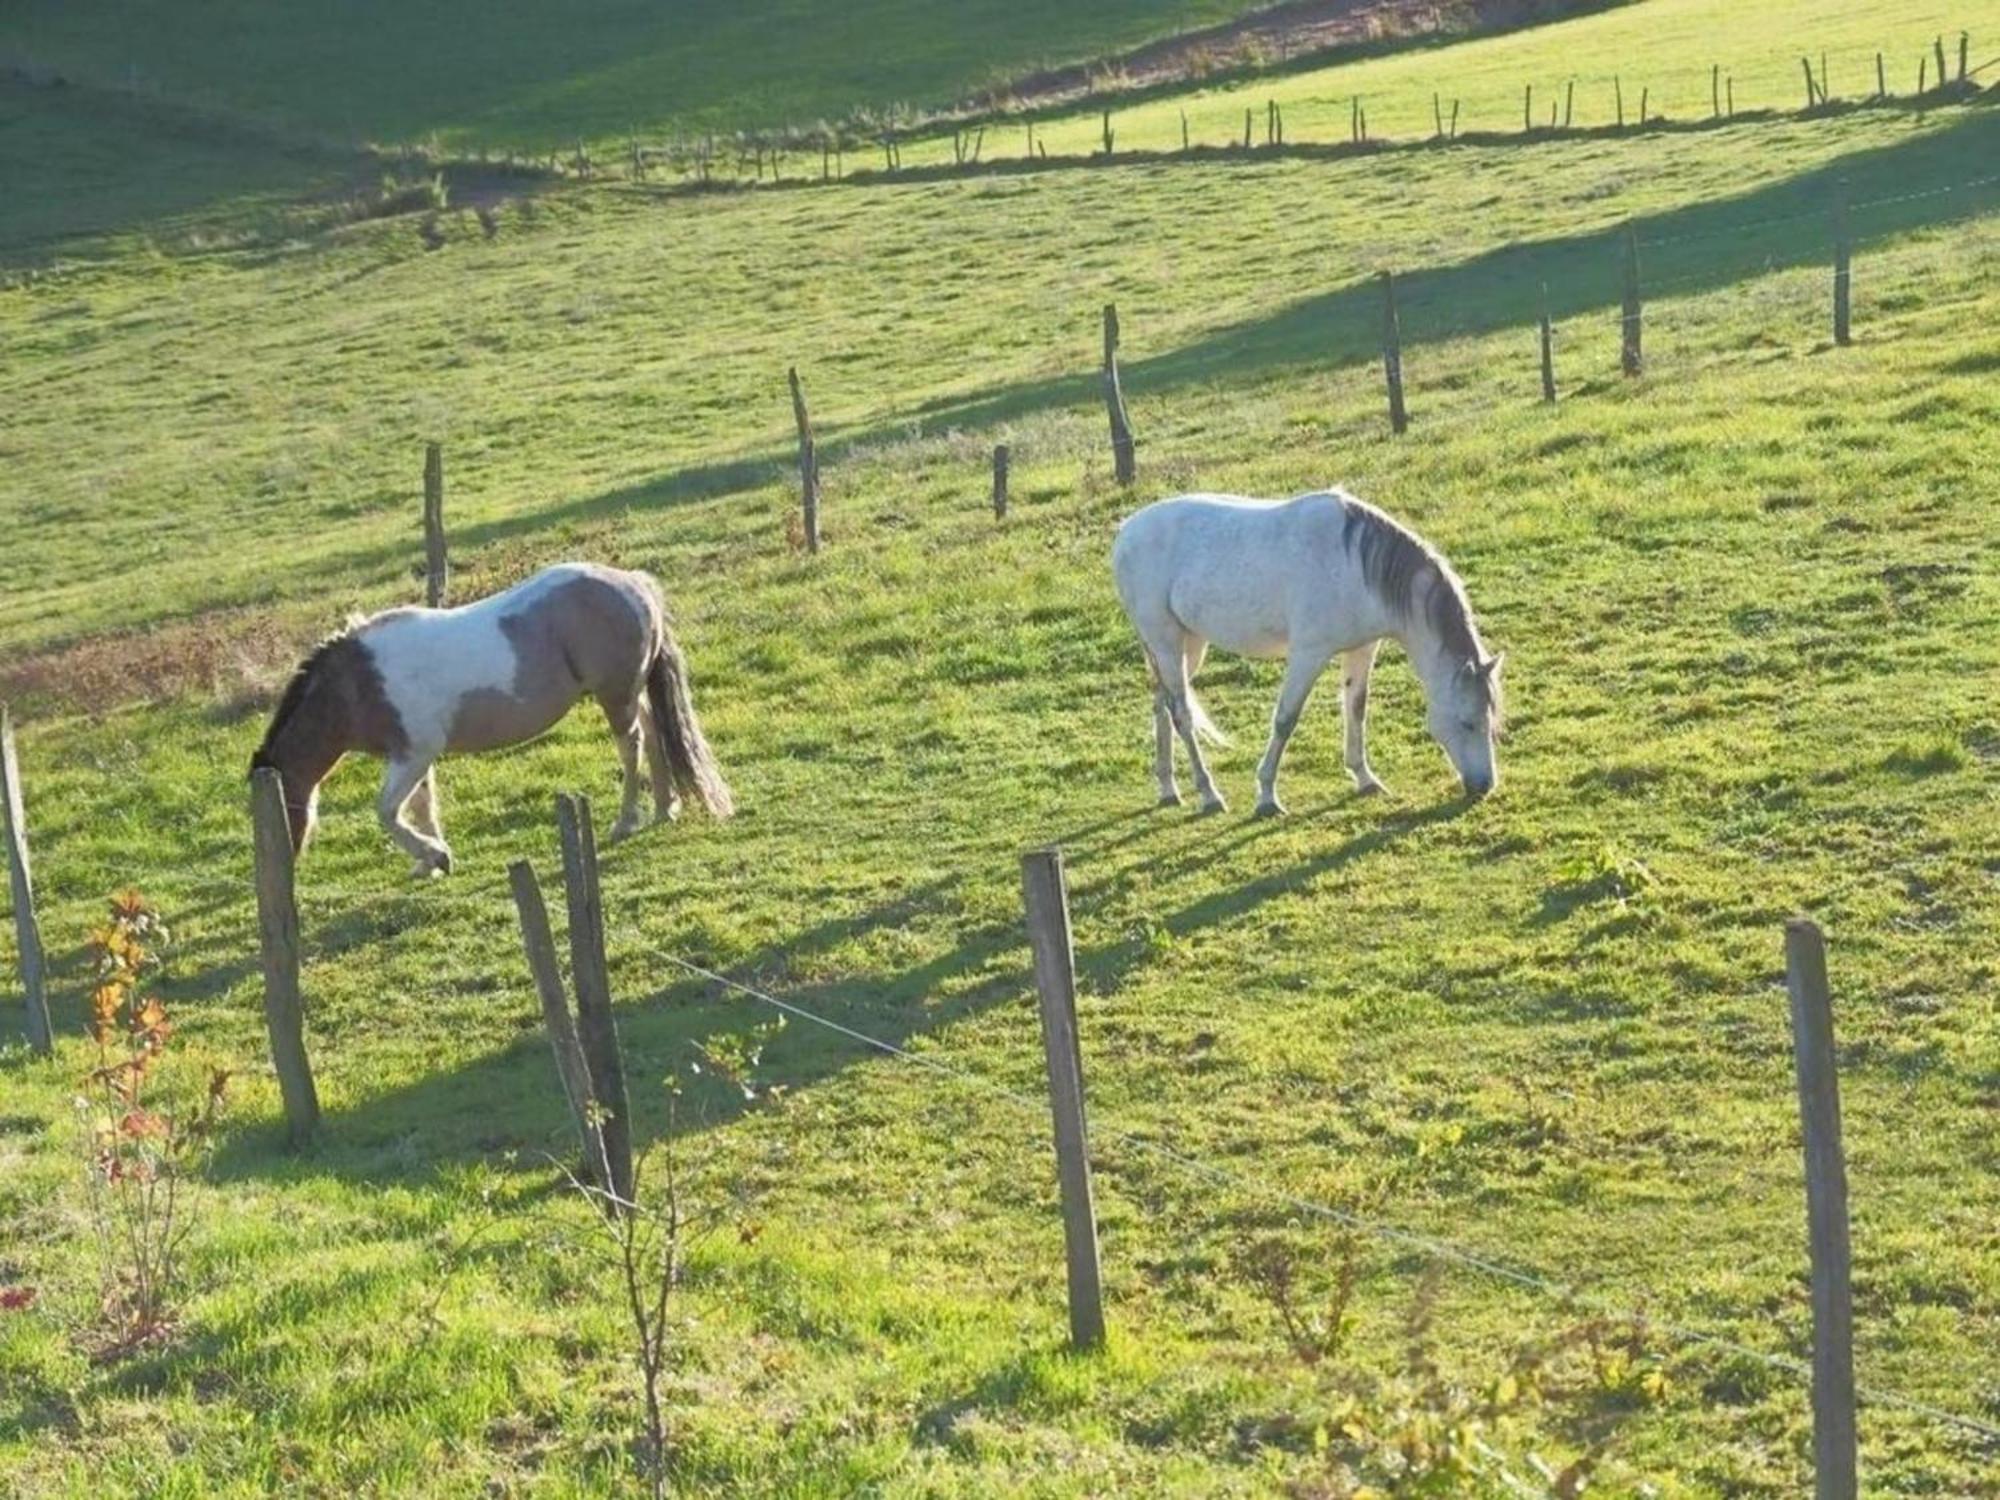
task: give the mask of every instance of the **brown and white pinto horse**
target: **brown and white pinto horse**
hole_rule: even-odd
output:
[[[388,762],[377,811],[384,829],[415,861],[419,876],[448,872],[453,862],[439,825],[433,763],[444,752],[478,752],[518,743],[551,729],[585,694],[597,699],[617,740],[623,767],[622,808],[611,837],[621,838],[640,827],[640,755],[648,759],[656,816],[676,817],[683,793],[720,819],[733,812],[733,800],[695,714],[685,661],[669,626],[658,582],[648,574],[579,563],[553,565],[500,594],[454,609],[395,608],[370,617],[321,643],[298,668],[281,699],[251,768],[275,768],[282,778],[294,846],[302,851],[314,827],[318,786],[346,754],[367,752]]]

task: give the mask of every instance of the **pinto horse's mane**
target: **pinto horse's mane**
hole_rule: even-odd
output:
[[[1338,494],[1345,511],[1341,542],[1359,561],[1364,580],[1393,613],[1406,620],[1414,620],[1420,607],[1424,621],[1450,653],[1478,664],[1486,661],[1463,582],[1442,555],[1415,533],[1378,508],[1345,493]],[[1482,672],[1487,714],[1497,729],[1502,708],[1497,677]],[[1436,580],[1419,601],[1417,591],[1428,570]]]
[[[299,664],[282,692],[265,736],[251,760],[252,770],[273,765],[271,753],[278,737],[299,708],[318,670],[344,646],[352,640],[354,625],[350,625],[326,637],[316,644]]]

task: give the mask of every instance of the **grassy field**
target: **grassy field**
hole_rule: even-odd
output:
[[[841,118],[858,108],[936,107],[1039,66],[1085,61],[1185,29],[1227,20],[1249,8],[1242,0],[1116,0],[1086,6],[985,0],[943,6],[910,0],[820,6],[804,0],[690,0],[669,8],[636,0],[601,0],[559,8],[438,0],[415,6],[380,0],[338,8],[232,0],[206,5],[198,26],[173,9],[136,0],[84,8],[32,0],[0,19],[0,48],[102,84],[136,85],[292,129],[343,139],[556,149],[648,131],[737,130]]]
[[[0,1043],[0,1281],[39,1287],[33,1309],[0,1313],[0,1485],[28,1494],[607,1493],[629,1484],[634,1384],[610,1285],[570,1247],[589,1215],[554,1187],[566,1124],[505,895],[510,858],[554,872],[553,790],[612,794],[611,747],[585,716],[521,752],[446,765],[442,798],[459,872],[415,886],[375,830],[364,769],[335,777],[299,891],[324,1139],[286,1154],[263,1045],[241,776],[272,676],[344,612],[413,596],[421,442],[444,440],[458,588],[479,592],[571,554],[654,568],[666,582],[741,816],[653,832],[606,855],[611,961],[642,1138],[668,1136],[663,1078],[695,1039],[747,1029],[762,1011],[670,963],[679,954],[1030,1099],[1027,1105],[795,1023],[769,1049],[777,1102],[685,1119],[673,1137],[703,1195],[744,1195],[750,1222],[695,1256],[673,1394],[680,1484],[709,1494],[1309,1494],[1320,1400],[1242,1268],[1260,1241],[1296,1245],[1314,1292],[1332,1279],[1336,1237],[1266,1192],[1192,1176],[1121,1137],[1133,1132],[1303,1198],[1366,1212],[1772,1355],[1802,1355],[1810,1329],[1779,929],[1800,908],[1828,928],[1842,1044],[1863,1384],[2000,1422],[1999,713],[1989,446],[2000,407],[2000,194],[1990,185],[2000,114],[1984,104],[1365,160],[1168,164],[680,199],[631,185],[572,186],[504,204],[492,239],[461,215],[428,253],[407,221],[288,231],[281,158],[264,155],[222,249],[168,251],[196,196],[132,198],[0,301],[2,695],[15,702],[63,1033],[54,1062]],[[1209,821],[1152,810],[1146,694],[1104,564],[1112,525],[1140,499],[1198,485],[1277,495],[1338,480],[1413,520],[1458,563],[1512,682],[1501,794],[1463,811],[1395,653],[1380,676],[1371,732],[1388,802],[1348,794],[1331,693],[1318,697],[1287,761],[1289,820],[1243,817],[1276,670],[1213,661],[1204,698],[1238,743],[1217,764],[1239,812]],[[99,1364],[72,1095],[90,1054],[76,1037],[84,931],[119,885],[143,886],[175,930],[163,991],[187,1058],[241,1070],[172,1340]],[[1663,1343],[1664,1391],[1567,1408],[1522,1437],[1554,1462],[1609,1433],[1609,1493],[1796,1495],[1808,1457],[1803,1384],[1741,1356]],[[1016,857],[1054,839],[1069,856],[1112,1342],[1101,1357],[1062,1354],[1061,1254]],[[1862,1414],[1869,1493],[1993,1495],[1993,1448],[1890,1405]],[[1434,1315],[1442,1361],[1472,1381],[1576,1314],[1489,1276],[1452,1269]],[[826,552],[792,549],[785,366],[804,371],[829,459]],[[1370,1242],[1349,1363],[1394,1369],[1424,1257]],[[1098,307],[1122,309],[1142,484],[1112,485],[1091,373]],[[1387,437],[1373,347],[1379,265],[1403,266],[1413,432]],[[1838,175],[1856,203],[1856,346],[1828,347],[1824,205]],[[1649,376],[1616,377],[1618,228],[1646,240]],[[1557,307],[1563,404],[1538,406],[1531,313],[1544,280]],[[1014,514],[985,513],[987,449],[1015,449]],[[1437,67],[1499,76],[1504,37],[1436,52]],[[1699,68],[1695,39],[1662,31],[1658,62]]]

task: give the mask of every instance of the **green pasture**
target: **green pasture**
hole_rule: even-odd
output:
[[[368,768],[337,773],[299,878],[310,1042],[328,1118],[313,1148],[289,1154],[264,1054],[243,775],[274,680],[343,614],[416,596],[422,443],[443,442],[457,590],[470,596],[563,556],[649,567],[663,579],[740,816],[652,830],[604,857],[610,959],[640,1139],[677,1152],[702,1200],[741,1204],[693,1257],[671,1394],[678,1485],[711,1495],[1312,1494],[1317,1397],[1243,1268],[1259,1243],[1291,1244],[1315,1296],[1334,1278],[1339,1236],[1285,1197],[1361,1212],[1575,1288],[1578,1306],[1455,1266],[1433,1316],[1441,1360],[1470,1383],[1593,1307],[1642,1312],[1753,1351],[1654,1340],[1661,1392],[1572,1404],[1517,1437],[1552,1464],[1608,1438],[1599,1493],[1794,1496],[1809,1483],[1804,1383],[1758,1360],[1807,1351],[1804,1213],[1781,953],[1784,917],[1810,910],[1830,938],[1853,1201],[1861,1384],[2000,1425],[2000,941],[2000,647],[1991,449],[2000,407],[2000,116],[1985,102],[1353,159],[1159,163],[694,196],[605,182],[495,200],[495,233],[454,209],[428,251],[409,217],[325,229],[316,209],[354,163],[265,144],[155,140],[157,174],[104,162],[108,196],[0,249],[0,693],[15,705],[62,1043],[49,1061],[21,1045],[11,922],[0,922],[0,1284],[37,1287],[30,1309],[0,1312],[0,1488],[28,1495],[631,1494],[636,1391],[617,1300],[554,1168],[568,1127],[506,895],[510,859],[556,874],[552,793],[585,790],[608,824],[616,758],[589,713],[532,746],[441,770],[455,875],[418,885],[375,828]],[[1144,499],[1195,487],[1275,495],[1338,482],[1408,518],[1453,558],[1510,677],[1500,792],[1465,809],[1398,651],[1379,672],[1370,732],[1388,800],[1356,800],[1340,765],[1335,693],[1316,696],[1286,761],[1287,820],[1246,816],[1278,669],[1218,658],[1203,675],[1228,815],[1154,811],[1145,677],[1106,574],[1113,526]],[[85,930],[126,884],[164,912],[176,1066],[239,1072],[172,1337],[126,1359],[92,1358],[96,1286],[76,1117]],[[1065,1354],[1061,1241],[1018,879],[1020,851],[1054,841],[1069,865],[1112,1343],[1097,1357]],[[671,958],[713,969],[942,1065],[922,1068],[795,1020],[767,1049],[768,1102],[696,1096],[670,1131],[663,1079],[694,1043],[768,1017]],[[1997,1454],[1967,1431],[1871,1398],[1861,1416],[1869,1494],[1990,1495]],[[1704,70],[1722,10],[1651,0],[1589,21],[1427,53],[1437,68],[1500,77],[1513,47],[1590,57],[1571,30],[1702,11],[1714,24],[1643,34],[1660,69]],[[1396,1368],[1425,1256],[1370,1238],[1360,1261],[1353,1367]],[[27,89],[3,97],[48,145],[48,182],[146,119]],[[787,366],[805,377],[827,462],[824,553],[794,548]],[[1093,370],[1100,308],[1119,304],[1141,482],[1113,484]],[[1412,431],[1387,435],[1376,345],[1381,267],[1400,270]],[[1829,206],[1843,180],[1853,208],[1855,344],[1829,338]],[[1649,372],[1617,375],[1620,234],[1641,237]],[[1539,404],[1534,321],[1547,285],[1563,401]],[[1925,8],[1884,2],[1824,22],[1894,40]],[[988,453],[1014,448],[1012,514],[987,511]],[[1191,1174],[1134,1139],[1221,1169]]]

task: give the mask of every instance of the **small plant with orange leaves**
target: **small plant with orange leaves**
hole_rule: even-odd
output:
[[[89,1032],[98,1049],[98,1065],[85,1078],[76,1105],[85,1128],[87,1188],[100,1265],[102,1310],[114,1333],[113,1352],[143,1344],[164,1330],[177,1283],[179,1255],[189,1227],[189,1196],[212,1142],[229,1075],[212,1069],[200,1099],[163,1102],[160,1064],[173,1030],[162,1002],[142,991],[169,936],[158,915],[136,891],[127,890],[111,900],[108,921],[88,935],[96,981],[89,1001]]]

